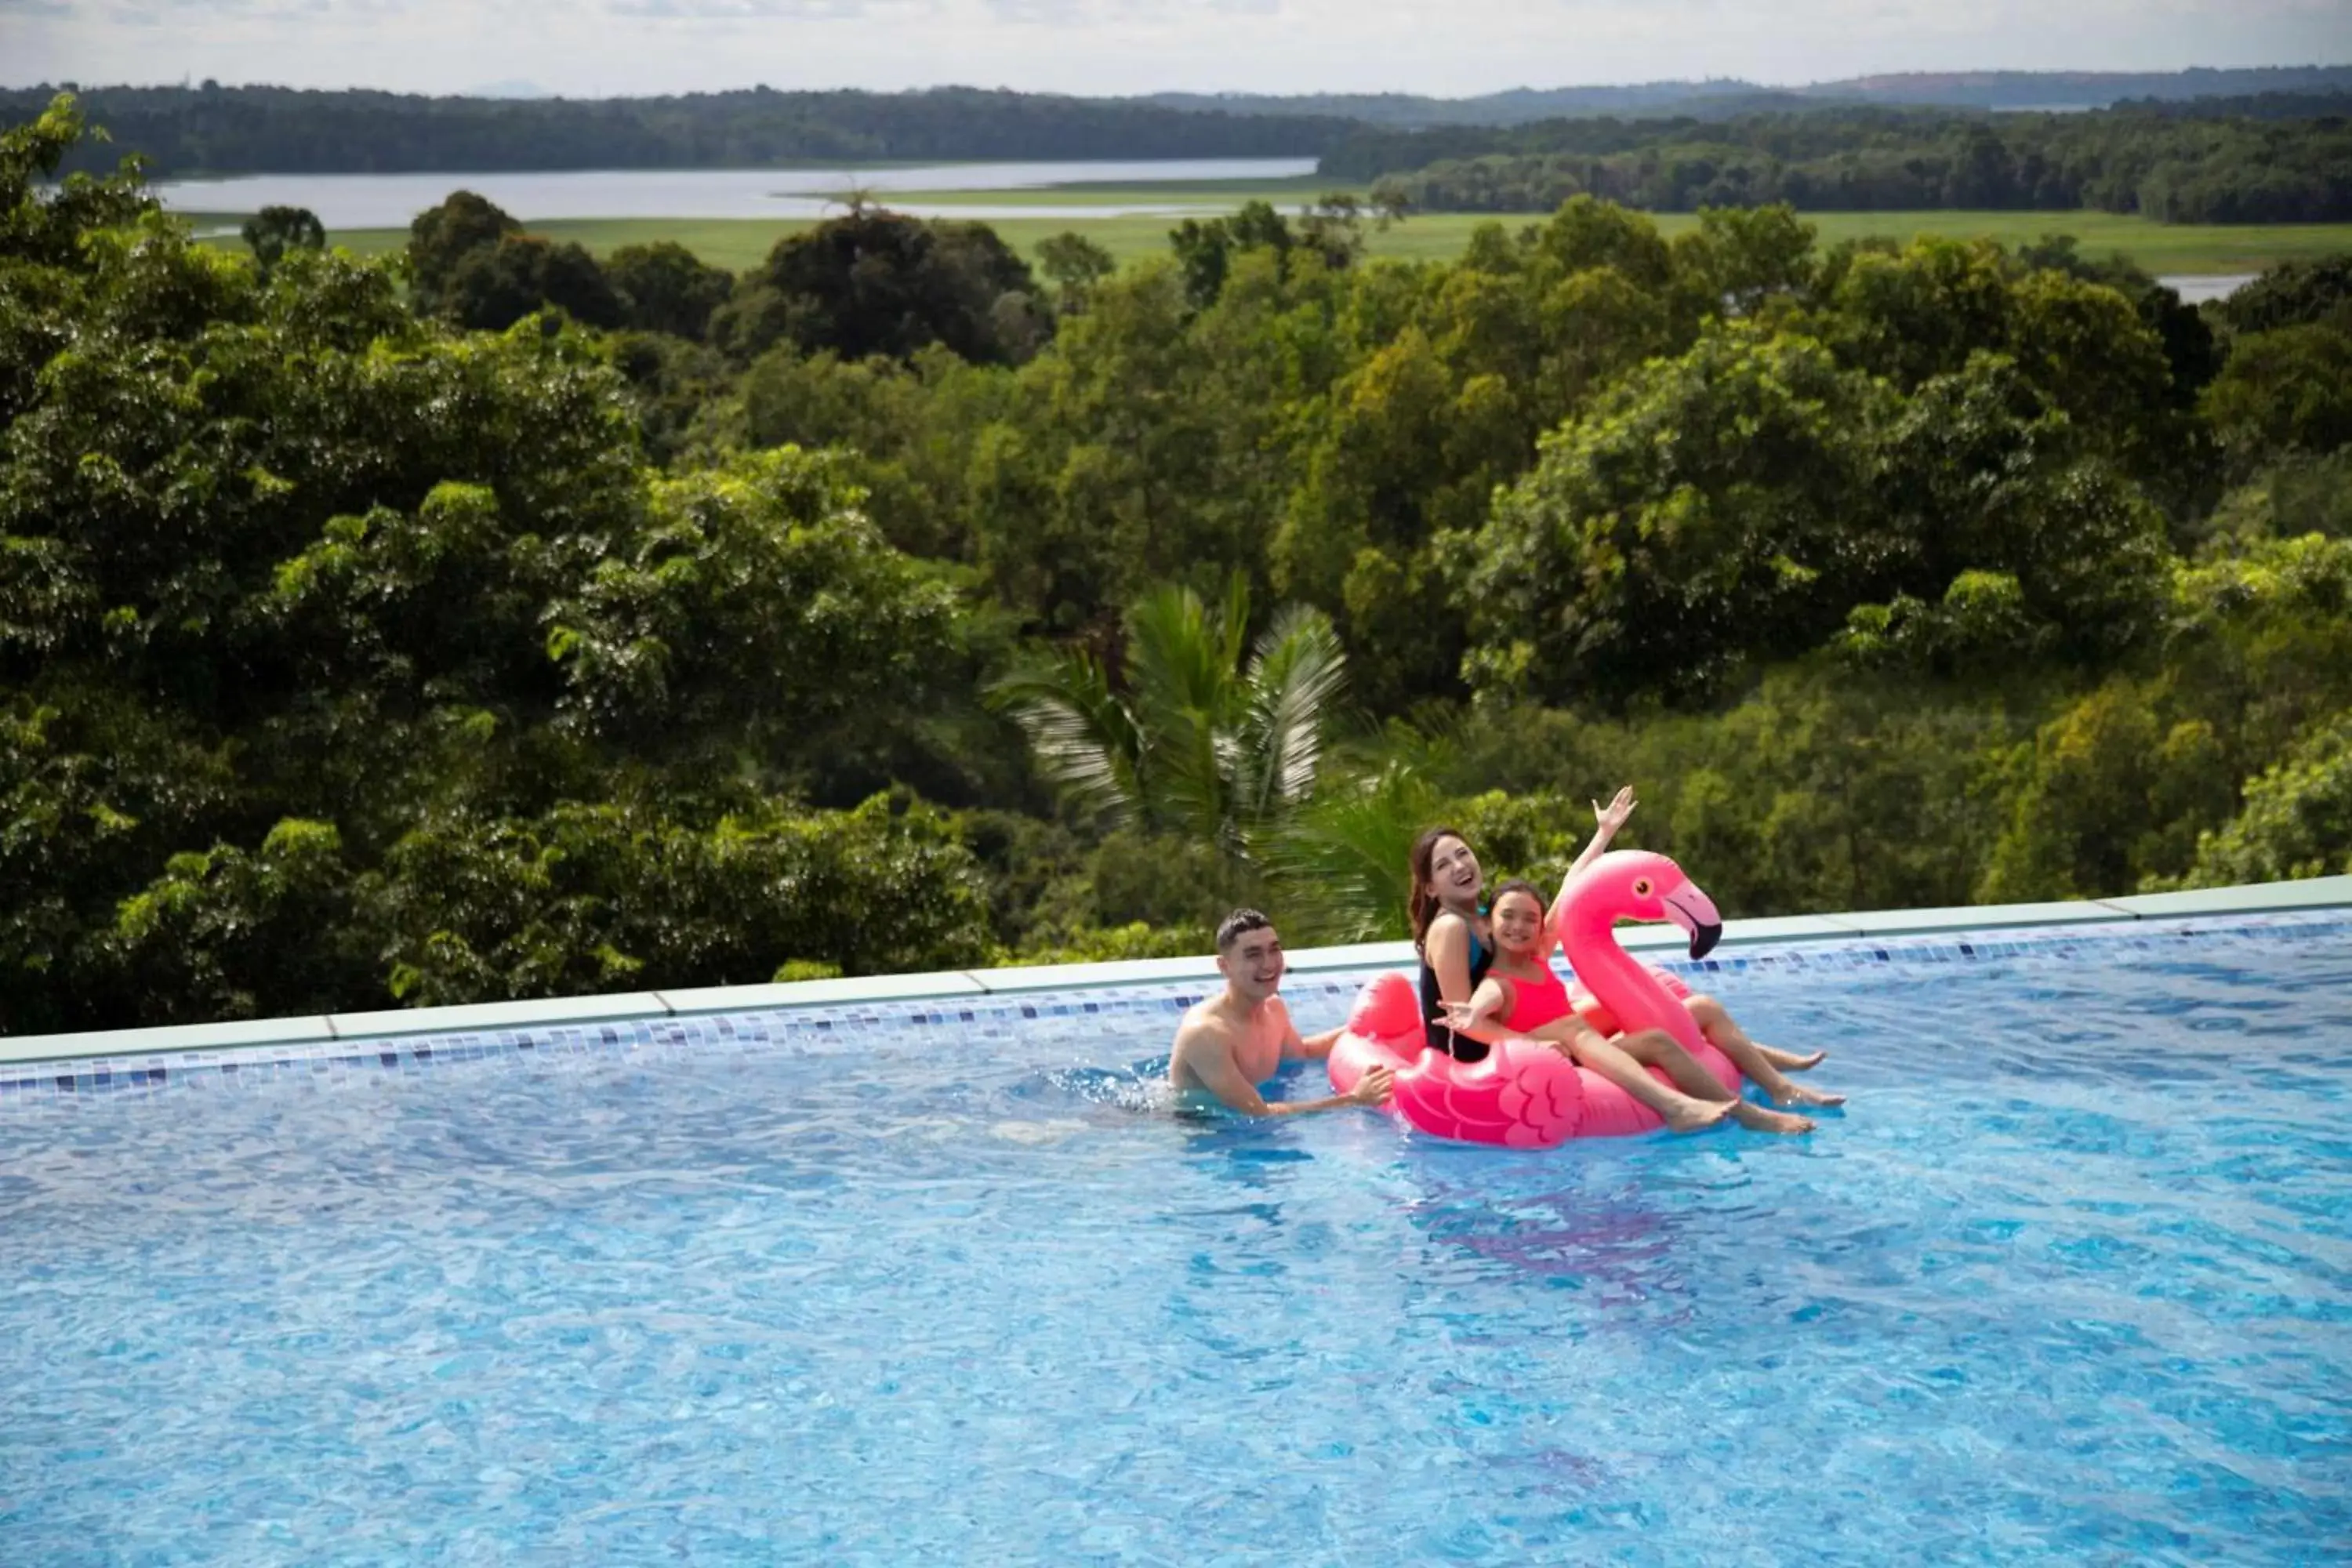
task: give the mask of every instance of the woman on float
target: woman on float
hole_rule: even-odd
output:
[[[1500,1034],[1542,1039],[1580,1064],[1602,1070],[1591,1058],[1591,1043],[1601,1037],[1572,1008],[1567,986],[1546,961],[1552,942],[1540,891],[1530,883],[1514,879],[1496,890],[1490,905],[1489,924],[1496,952],[1486,975],[1469,1003],[1448,1003],[1444,1010],[1456,1035]],[[1724,1102],[1728,1118],[1757,1131],[1790,1134],[1811,1130],[1811,1121],[1754,1105],[1726,1087],[1672,1037],[1653,1029],[1622,1037],[1605,1045],[1641,1064],[1663,1068],[1681,1091],[1698,1101]],[[1762,1047],[1738,1035],[1743,1052],[1724,1051],[1759,1083],[1778,1082],[1784,1090],[1811,1103],[1839,1104],[1839,1098],[1816,1094],[1789,1083]],[[1643,1073],[1654,1090],[1656,1080]]]
[[[1466,1061],[1483,1058],[1492,1037],[1507,1032],[1489,1022],[1499,1003],[1476,1008],[1476,992],[1495,962],[1492,927],[1478,907],[1484,872],[1460,832],[1441,826],[1425,832],[1412,847],[1410,919],[1422,958],[1421,988],[1428,1046]],[[1574,1059],[1617,1084],[1679,1131],[1706,1125],[1730,1113],[1728,1106],[1666,1089],[1639,1066],[1671,1037],[1651,1031],[1610,1044],[1571,1015],[1545,1037]],[[1706,1037],[1778,1100],[1829,1105],[1842,1100],[1795,1087],[1784,1073],[1816,1066],[1824,1053],[1803,1056],[1754,1044],[1713,999],[1694,994],[1685,1001]],[[1635,805],[1629,788],[1621,790],[1606,809],[1596,805],[1597,832],[1563,879],[1562,889],[1607,847]],[[1554,939],[1549,912],[1540,912],[1531,956],[1534,967],[1542,968]]]

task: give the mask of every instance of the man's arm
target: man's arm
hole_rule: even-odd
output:
[[[1326,1059],[1340,1037],[1346,1032],[1345,1026],[1341,1026],[1310,1036],[1301,1037],[1293,1033],[1291,1045],[1286,1047],[1286,1056],[1294,1056],[1313,1060]]]
[[[1180,1030],[1174,1055],[1193,1081],[1228,1108],[1250,1116],[1285,1116],[1381,1104],[1389,1098],[1392,1075],[1384,1068],[1370,1068],[1350,1094],[1307,1101],[1269,1103],[1234,1064],[1231,1047],[1220,1033],[1202,1026]]]
[[[1272,1004],[1280,1008],[1284,1036],[1281,1054],[1285,1059],[1327,1060],[1331,1049],[1345,1030],[1344,1025],[1302,1038],[1290,1016],[1286,1004],[1276,997]]]

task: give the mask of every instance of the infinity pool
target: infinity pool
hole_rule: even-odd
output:
[[[1854,1098],[1808,1140],[1728,1131],[1517,1154],[1436,1144],[1357,1113],[1265,1126],[1179,1121],[1149,1106],[1183,987],[922,1005],[518,1041],[398,1043],[356,1064],[193,1063],[129,1094],[24,1078],[0,1102],[0,1563],[1744,1563],[2340,1561],[2352,1539],[2352,923],[2294,917],[2105,936],[1866,943],[1706,975],[1759,1037],[1833,1050],[1817,1079]],[[1290,987],[1307,1027],[1339,1017],[1349,984],[1317,975]]]

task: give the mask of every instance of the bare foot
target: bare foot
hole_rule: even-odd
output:
[[[1800,1072],[1811,1070],[1827,1058],[1827,1050],[1816,1049],[1807,1054],[1759,1044],[1757,1048],[1773,1067],[1783,1072]]]
[[[1776,1103],[1824,1107],[1841,1106],[1847,1100],[1844,1095],[1817,1090],[1783,1079],[1785,1092],[1774,1096]]]
[[[1729,1102],[1730,1114],[1741,1126],[1757,1131],[1783,1134],[1799,1134],[1814,1131],[1815,1123],[1810,1119],[1769,1110],[1744,1100]]]
[[[1676,1104],[1671,1105],[1661,1113],[1667,1126],[1676,1132],[1688,1133],[1707,1128],[1734,1114],[1736,1106],[1741,1102],[1730,1100],[1705,1101],[1685,1096]]]

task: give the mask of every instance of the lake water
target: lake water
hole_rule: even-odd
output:
[[[460,189],[475,191],[525,222],[596,218],[805,219],[838,213],[840,195],[855,187],[875,192],[1031,190],[1079,182],[1123,185],[1298,177],[1314,172],[1314,159],[1295,158],[964,163],[887,168],[825,168],[351,174],[267,174],[226,179],[163,181],[155,187],[167,208],[182,212],[248,213],[274,204],[307,207],[331,230],[405,227],[415,215]],[[1092,217],[1181,210],[1198,203],[1075,206],[1022,203],[940,206],[892,202],[892,207],[919,216]]]

